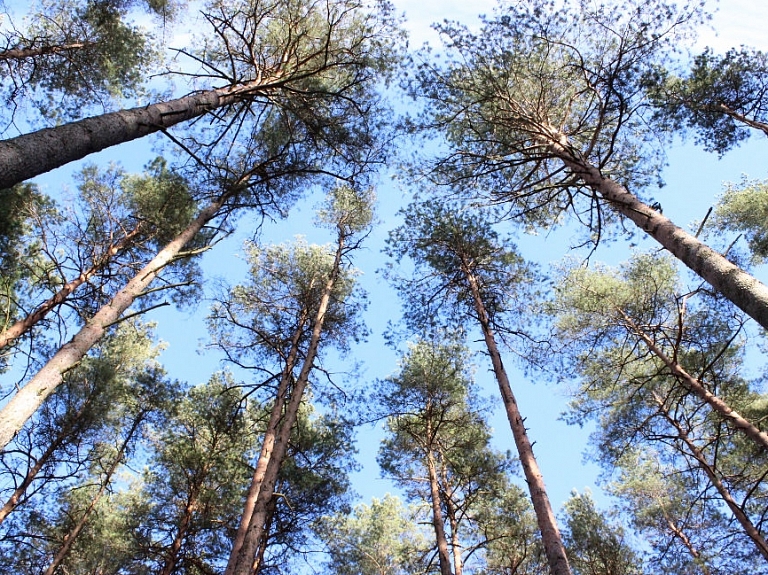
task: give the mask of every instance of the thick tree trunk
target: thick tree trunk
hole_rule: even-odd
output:
[[[204,209],[190,225],[168,244],[114,296],[110,302],[99,310],[75,336],[56,353],[26,385],[18,391],[0,412],[0,449],[3,449],[45,400],[62,382],[64,373],[75,366],[102,337],[110,325],[117,321],[123,313],[160,273],[164,266],[168,265],[211,219],[215,217],[231,193],[228,192]]]
[[[0,189],[9,187],[109,147],[140,138],[202,115],[212,110],[247,99],[281,86],[280,80],[274,77],[236,86],[232,86],[196,93],[180,98],[150,105],[101,115],[22,135],[8,140],[0,141]]]
[[[31,313],[24,318],[16,322],[0,334],[0,350],[16,339],[28,331],[43,319],[49,312],[63,303],[75,290],[88,281],[97,273],[108,265],[117,254],[131,244],[140,231],[142,226],[139,224],[122,238],[108,248],[102,257],[89,268],[80,273],[78,277],[68,282],[50,298],[41,304]]]
[[[293,387],[279,432],[276,436],[271,458],[267,466],[250,522],[241,547],[236,554],[233,549],[232,555],[236,555],[234,562],[231,555],[229,562],[233,566],[224,575],[251,575],[257,551],[265,534],[266,523],[269,515],[269,505],[272,499],[280,468],[286,453],[292,429],[296,421],[298,412],[319,345],[326,313],[334,286],[340,272],[341,260],[344,249],[344,237],[340,235],[333,265],[322,294],[315,317],[313,329],[300,373]]]
[[[128,432],[106,474],[101,483],[99,490],[93,498],[81,517],[71,531],[64,537],[63,544],[46,570],[43,575],[53,575],[69,553],[76,539],[86,524],[90,516],[109,484],[114,473],[121,462],[126,449],[138,429],[146,416],[146,412],[142,412],[136,416],[131,427]]]
[[[574,174],[594,190],[619,213],[630,220],[658,242],[666,249],[764,328],[768,330],[768,287],[740,268],[729,261],[721,254],[710,248],[693,235],[678,227],[670,220],[641,201],[623,186],[615,181],[602,175],[600,170],[573,154],[565,137],[553,131],[552,140],[548,144],[552,150]]]
[[[233,570],[247,533],[266,472],[271,459],[289,387],[299,350],[299,341],[304,331],[306,317],[302,317],[291,341],[291,346],[276,394],[275,400],[265,432],[262,447],[246,498],[244,508],[224,575],[229,575]]]
[[[675,376],[693,393],[708,405],[725,420],[730,422],[735,428],[742,432],[761,449],[768,451],[768,434],[760,429],[729,406],[727,402],[712,393],[697,379],[687,373],[680,364],[667,356],[644,331],[640,329],[624,311],[619,309],[620,314],[628,329],[642,339],[652,353],[664,363],[671,372]]]
[[[432,514],[432,521],[436,539],[436,543],[438,554],[439,566],[441,575],[452,575],[449,548],[445,531],[442,512],[440,492],[435,462],[431,450],[428,448],[426,455],[427,460],[428,478],[430,486],[430,490]],[[426,435],[430,435],[429,429]]]
[[[533,453],[532,445],[528,437],[527,432],[498,350],[489,318],[482,299],[477,280],[473,273],[465,267],[463,271],[468,282],[473,299],[474,305],[492,363],[514,439],[530,493],[548,562],[552,575],[572,575],[565,549],[547,493],[543,478]]]
[[[737,503],[730,491],[717,475],[706,459],[702,451],[698,448],[678,422],[669,412],[662,398],[653,391],[653,398],[657,405],[661,414],[675,430],[679,439],[684,443],[693,457],[707,476],[724,502],[731,511],[747,535],[753,542],[764,558],[768,561],[768,544],[759,531],[743,510],[742,506]]]

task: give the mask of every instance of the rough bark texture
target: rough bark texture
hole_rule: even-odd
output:
[[[50,298],[38,306],[34,311],[24,318],[16,322],[0,334],[0,349],[7,346],[13,341],[28,331],[43,319],[50,311],[63,303],[75,290],[88,281],[97,273],[106,267],[117,254],[131,244],[140,231],[141,223],[108,249],[102,257],[89,268],[81,273],[78,277],[68,282]]]
[[[167,245],[114,296],[112,300],[98,311],[75,336],[56,353],[24,387],[19,390],[0,412],[0,449],[3,449],[45,400],[63,381],[63,374],[76,365],[101,338],[111,324],[117,321],[123,313],[157,276],[163,268],[173,260],[187,243],[215,216],[226,200],[226,195],[206,207],[190,225]]]
[[[21,48],[16,48],[0,51],[0,61],[15,60],[20,60],[39,56],[50,55],[74,51],[88,47],[95,46],[96,42],[83,41],[85,42],[75,42],[68,44],[53,45],[45,46]]]
[[[623,186],[615,181],[602,175],[600,170],[572,153],[564,136],[555,135],[547,144],[572,172],[593,189],[619,213],[630,220],[706,281],[764,328],[768,330],[768,287],[709,247],[693,235],[678,227],[670,220],[641,201]]]
[[[334,286],[339,274],[344,246],[344,238],[340,236],[332,269],[324,288],[315,318],[312,332],[301,371],[291,391],[290,399],[287,405],[280,430],[275,440],[272,456],[266,469],[259,493],[243,543],[238,552],[231,552],[230,561],[233,565],[226,575],[252,575],[257,551],[266,532],[267,521],[270,517],[269,506],[274,494],[274,489],[282,462],[287,452],[291,431],[296,421],[298,412],[319,345],[326,313],[330,301]],[[234,562],[231,555],[235,555]]]
[[[197,507],[197,499],[199,494],[200,486],[199,483],[191,489],[185,509],[169,552],[160,574],[161,575],[171,575],[176,567],[183,542],[192,520],[193,514]]]
[[[488,314],[481,296],[477,279],[467,268],[463,270],[469,284],[475,308],[489,354],[491,358],[494,372],[502,397],[530,494],[540,531],[545,552],[552,575],[572,575],[565,549],[547,493],[543,478],[534,455],[531,442],[527,436],[527,432],[498,350]]]
[[[693,442],[685,431],[669,412],[663,400],[654,392],[653,397],[662,415],[675,430],[679,438],[687,447],[692,455],[706,475],[747,535],[753,542],[763,557],[768,561],[768,544],[754,524],[735,500],[733,496],[714,471],[699,448]]]
[[[768,451],[768,434],[760,429],[729,406],[727,402],[712,393],[697,379],[692,376],[678,363],[666,355],[643,330],[638,327],[623,311],[619,310],[628,328],[645,342],[651,352],[663,362],[670,370],[687,388],[708,405],[724,419],[746,435],[761,449]]]
[[[44,129],[0,142],[0,189],[9,187],[109,147],[140,138],[202,115],[207,112],[252,96],[277,85],[265,81],[254,82],[240,86],[233,86],[201,92],[176,99],[141,107],[109,113],[54,127]]]

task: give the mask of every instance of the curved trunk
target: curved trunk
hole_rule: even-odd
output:
[[[63,303],[69,295],[101,270],[105,268],[118,253],[129,245],[139,233],[142,226],[139,224],[116,243],[111,245],[102,257],[88,269],[84,271],[76,278],[68,282],[50,298],[41,304],[31,313],[24,318],[16,322],[0,334],[0,349],[7,346],[13,341],[28,331],[44,318],[49,312]]]
[[[708,405],[725,420],[730,422],[734,427],[742,432],[748,437],[761,449],[768,451],[768,434],[746,419],[733,409],[723,400],[709,391],[699,380],[687,373],[680,364],[667,356],[663,352],[644,331],[639,328],[628,315],[619,309],[621,315],[628,328],[645,342],[650,351],[663,362],[678,379],[682,381],[687,388]]]
[[[598,168],[578,157],[572,152],[565,137],[555,133],[547,144],[572,172],[595,191],[619,213],[630,220],[658,242],[666,249],[764,328],[768,330],[768,287],[692,235],[676,225],[670,220],[641,201],[618,182],[603,176]]]
[[[3,449],[45,400],[62,382],[64,373],[75,366],[102,337],[110,325],[119,320],[120,316],[178,254],[218,212],[232,192],[227,192],[203,210],[191,224],[167,245],[103,307],[86,323],[75,336],[56,353],[24,387],[19,390],[0,412],[0,449]]]
[[[336,280],[339,274],[344,246],[344,237],[340,234],[333,266],[322,294],[305,358],[299,375],[293,387],[279,432],[276,436],[271,458],[267,466],[250,522],[241,547],[237,553],[232,552],[230,558],[231,567],[225,575],[251,575],[256,560],[255,556],[265,534],[266,524],[269,515],[269,505],[273,498],[274,489],[282,462],[286,454],[291,432],[296,421],[298,412],[319,345],[325,316]]]
[[[465,267],[463,271],[468,282],[473,299],[474,305],[492,363],[495,376],[497,380],[518,453],[521,462],[535,512],[550,570],[553,575],[571,575],[571,570],[562,539],[546,490],[543,478],[534,455],[531,443],[505,370],[495,340],[488,315],[484,305],[476,278],[470,270]]]
[[[747,535],[753,542],[764,558],[768,561],[768,543],[734,498],[731,493],[706,460],[704,454],[693,442],[677,421],[670,414],[666,407],[664,401],[653,391],[653,398],[663,416],[675,430],[679,439],[684,443],[693,457],[705,473],[723,501],[728,507]]]

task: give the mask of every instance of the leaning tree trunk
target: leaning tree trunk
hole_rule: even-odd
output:
[[[174,260],[186,244],[190,242],[205,225],[216,216],[223,205],[234,192],[230,190],[206,207],[190,225],[170,242],[115,295],[110,302],[101,308],[72,339],[59,350],[24,387],[19,390],[0,412],[0,450],[4,448],[46,399],[63,382],[63,374],[74,367],[101,338],[109,327],[117,321],[123,313],[159,274],[162,269]]]
[[[698,448],[678,422],[669,412],[662,398],[653,391],[653,398],[665,420],[674,428],[678,437],[687,447],[691,456],[695,459],[701,469],[707,476],[711,483],[750,539],[751,539],[764,558],[768,561],[768,543],[754,524],[744,511],[744,505],[739,505],[728,488],[717,475],[712,467],[707,461],[703,452]]]
[[[637,335],[654,355],[663,362],[674,376],[690,391],[703,401],[721,417],[732,424],[736,429],[744,433],[759,449],[768,452],[768,433],[761,430],[754,424],[735,411],[727,402],[712,393],[697,379],[688,373],[678,362],[667,356],[641,328],[622,310],[618,310],[628,330]]]
[[[87,282],[96,274],[109,265],[113,258],[132,243],[143,227],[141,221],[134,229],[127,233],[121,239],[110,246],[103,255],[86,270],[82,271],[79,276],[67,282],[50,298],[39,305],[35,310],[0,333],[0,349],[8,346],[11,342],[30,330],[38,323],[52,310],[63,304],[74,291]]]
[[[279,71],[273,71],[273,76],[252,81],[242,85],[229,86],[196,93],[176,99],[141,107],[109,113],[22,135],[8,140],[0,141],[0,189],[9,187],[109,147],[143,137],[171,127],[182,122],[201,116],[208,112],[252,97],[256,94],[267,92],[281,86]]]
[[[225,575],[250,575],[253,569],[256,553],[265,534],[266,523],[269,516],[269,504],[272,499],[280,468],[287,451],[290,435],[297,418],[303,395],[317,353],[326,314],[334,287],[340,272],[342,255],[344,250],[344,236],[340,234],[333,265],[322,294],[315,317],[313,329],[300,373],[293,387],[278,435],[276,436],[271,458],[267,466],[250,522],[241,547],[237,553],[233,549]]]
[[[477,279],[466,266],[463,271],[468,282],[478,318],[492,363],[495,376],[497,380],[531,497],[548,562],[552,575],[571,575],[571,571],[562,539],[546,490],[543,477],[536,461],[530,441],[499,352],[485,305],[482,299]]]
[[[236,560],[242,547],[254,510],[274,448],[280,421],[283,415],[283,409],[293,371],[295,367],[299,350],[299,341],[304,331],[306,318],[302,317],[292,337],[290,350],[282,374],[265,432],[261,450],[246,498],[244,508],[233,544],[225,574],[234,569]]]
[[[689,233],[675,225],[672,221],[641,201],[618,182],[603,176],[599,169],[577,155],[571,149],[565,136],[553,131],[550,141],[546,143],[557,157],[578,177],[595,191],[614,209],[652,237],[677,258],[763,327],[768,330],[768,287]]]

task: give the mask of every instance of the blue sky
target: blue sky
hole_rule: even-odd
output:
[[[553,504],[557,508],[567,499],[571,490],[589,488],[599,493],[596,481],[599,468],[581,460],[589,431],[567,426],[558,418],[567,403],[563,391],[543,381],[529,381],[518,370],[512,369],[513,386],[528,426]],[[767,178],[766,149],[767,143],[757,135],[747,144],[719,159],[690,145],[678,145],[668,150],[669,167],[662,174],[668,185],[657,194],[666,215],[683,227],[702,218],[725,182],[740,180],[743,173],[755,178]],[[398,224],[395,214],[409,192],[389,173],[382,175],[378,190],[380,223],[370,236],[356,262],[363,272],[361,282],[370,295],[371,303],[366,319],[372,334],[368,341],[353,349],[349,362],[360,361],[363,367],[356,385],[365,385],[395,372],[398,354],[385,346],[381,335],[388,321],[397,317],[399,304],[396,297],[376,271],[382,265],[383,257],[379,252],[388,231]],[[212,353],[199,353],[207,338],[203,320],[208,304],[203,301],[196,309],[184,312],[168,308],[154,311],[148,319],[158,321],[158,333],[168,346],[162,358],[171,376],[196,384],[206,381],[212,372],[221,367],[218,356]],[[709,45],[721,50],[743,43],[766,50],[765,25],[768,21],[768,3],[755,0],[723,0],[712,22],[713,30],[703,31],[699,46]],[[436,43],[428,24],[447,18],[474,24],[477,13],[491,13],[495,2],[487,0],[396,0],[393,4],[406,13],[412,46],[419,46],[425,41]],[[380,433],[370,427],[361,430],[359,438],[360,460],[364,470],[355,475],[354,487],[365,500],[392,490],[392,484],[381,478],[375,460]],[[320,198],[309,198],[297,207],[286,221],[265,226],[262,242],[288,242],[297,234],[306,235],[309,241],[326,242],[332,239],[311,226],[313,207]],[[232,283],[240,279],[245,269],[242,253],[242,241],[249,235],[242,230],[219,245],[205,258],[206,269]],[[520,245],[524,255],[546,266],[567,256],[574,231],[566,228],[545,237],[521,237]],[[86,161],[98,163],[127,159],[126,168],[137,169],[152,156],[148,141],[137,141],[90,157]],[[493,414],[492,423],[496,431],[495,444],[498,449],[514,449],[506,419],[500,409]],[[595,259],[609,259],[613,263],[628,257],[628,249],[620,242],[599,250]],[[495,397],[499,391],[479,356],[477,377],[486,395]],[[52,194],[73,167],[68,167],[40,179]],[[640,250],[654,245],[643,241]],[[342,370],[345,363],[334,363]]]

